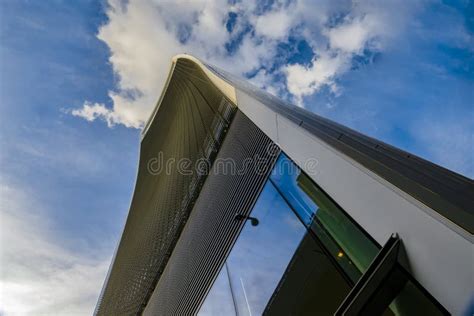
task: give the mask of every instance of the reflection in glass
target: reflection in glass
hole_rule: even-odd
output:
[[[199,315],[315,315],[332,315],[377,254],[378,247],[351,218],[330,199],[326,193],[305,174],[285,155],[281,154],[250,215],[258,220],[258,225],[252,226],[250,220],[246,222],[220,273],[202,306]],[[439,313],[437,305],[413,282],[409,281],[383,315],[418,315],[426,311],[434,315]]]
[[[432,299],[427,297],[412,281],[408,281],[404,288],[397,296],[389,306],[389,310],[393,312],[394,315],[405,316],[432,315],[444,315],[437,305],[434,303]]]
[[[225,265],[221,270],[219,274],[209,292],[205,300],[198,313],[198,316],[208,316],[223,315],[227,315],[231,316],[236,314],[235,310],[227,270]]]
[[[346,296],[347,296],[351,288],[347,281],[341,274],[325,253],[322,250],[312,235],[306,234],[286,270],[284,276],[266,307],[264,315],[268,316],[279,315],[333,315]]]
[[[272,171],[270,180],[275,186],[279,192],[296,213],[305,226],[309,226],[311,223],[318,207],[312,199],[303,191],[297,186],[297,179],[301,173],[301,170],[285,155],[281,153]]]
[[[232,290],[235,299],[238,315],[261,315],[306,231],[299,221],[271,183],[267,183],[264,188],[253,210],[251,215],[259,220],[259,226],[253,226],[247,221],[227,260]]]
[[[298,215],[302,221],[316,236],[323,244],[328,252],[342,269],[352,282],[356,282],[369,265],[378,252],[378,247],[372,240],[368,238],[360,228],[354,224],[352,220],[305,174],[285,155],[281,154],[269,179],[278,189]]]

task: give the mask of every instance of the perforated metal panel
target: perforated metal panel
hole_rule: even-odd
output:
[[[234,219],[235,214],[249,214],[274,163],[278,151],[269,138],[248,119],[242,113],[237,112],[228,134],[220,150],[214,167],[206,181],[171,257],[145,310],[145,315],[190,315],[195,314],[224,261],[244,223]],[[226,173],[223,168],[216,168],[223,161],[236,163],[233,171],[228,169]],[[276,149],[273,153],[268,148]]]
[[[128,315],[141,313],[149,298],[172,252],[206,177],[192,168],[198,160],[205,159],[212,162],[216,155],[235,111],[235,106],[228,101],[195,64],[185,60],[179,60],[176,65],[166,93],[161,103],[156,116],[141,144],[139,168],[135,190],[125,228],[116,254],[96,309],[96,315]],[[189,160],[191,168],[184,167],[185,172],[178,172],[178,162],[183,159]]]

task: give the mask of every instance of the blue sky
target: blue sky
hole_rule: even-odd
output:
[[[184,52],[194,54],[226,70],[249,78],[253,83],[298,105],[470,177],[474,177],[474,109],[474,8],[465,1],[450,2],[438,1],[387,2],[371,1],[264,1],[255,5],[253,1],[183,1],[172,5],[166,1],[7,1],[0,3],[0,156],[1,274],[0,279],[3,302],[0,314],[28,313],[45,314],[54,309],[67,314],[85,314],[93,309],[112,254],[124,224],[135,180],[140,128],[156,102],[169,69],[171,55]]]

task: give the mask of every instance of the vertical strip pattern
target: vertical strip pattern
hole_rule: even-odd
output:
[[[135,190],[127,220],[118,249],[96,308],[96,315],[129,315],[138,314],[142,312],[166,265],[208,174],[199,172],[194,168],[197,161],[203,160],[211,164],[216,156],[236,109],[207,78],[199,67],[187,60],[181,60],[176,64],[175,71],[160,105],[155,119],[141,143],[139,168]],[[185,165],[179,165],[186,159]]]
[[[222,145],[213,167],[202,189],[191,214],[152,296],[144,312],[145,315],[191,315],[196,313],[224,262],[244,223],[234,219],[235,214],[249,214],[260,192],[275,161],[277,152],[269,150],[273,144],[271,140],[241,112],[237,112],[229,131]],[[234,166],[233,170],[226,169],[221,164],[231,162]]]

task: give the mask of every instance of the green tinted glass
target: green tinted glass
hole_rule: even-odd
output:
[[[279,158],[272,174],[271,180],[295,211],[305,225],[314,233],[337,263],[341,267],[352,282],[356,282],[369,265],[378,252],[378,247],[348,216],[344,211],[340,208],[305,174],[286,156],[282,154]],[[293,164],[293,168],[288,167]]]

